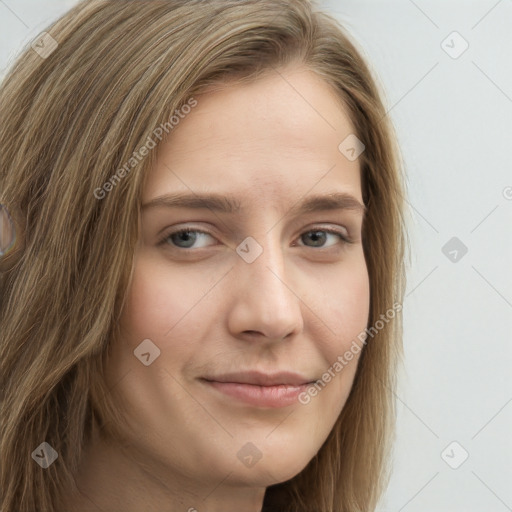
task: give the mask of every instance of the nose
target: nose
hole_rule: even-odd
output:
[[[269,242],[263,245],[263,252],[250,264],[240,257],[231,273],[233,285],[232,306],[229,310],[228,327],[233,336],[247,340],[273,342],[281,341],[286,338],[290,338],[303,330],[303,319],[300,296],[296,290],[297,284],[290,281],[279,242]]]

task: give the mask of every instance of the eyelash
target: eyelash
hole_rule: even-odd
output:
[[[162,246],[167,245],[173,249],[183,251],[190,251],[202,249],[196,249],[177,247],[167,243],[172,236],[184,233],[197,233],[206,234],[214,238],[216,237],[208,231],[191,228],[182,228],[168,233],[158,242],[158,246]],[[299,238],[305,234],[316,232],[318,231],[336,235],[340,237],[342,245],[354,244],[352,239],[338,230],[326,228],[315,228],[302,232]],[[335,246],[324,247],[304,246],[302,247],[307,247],[319,250],[332,250]]]

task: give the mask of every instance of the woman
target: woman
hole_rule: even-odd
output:
[[[2,512],[63,511],[331,511],[373,511],[385,487],[392,428],[396,364],[400,353],[405,241],[403,183],[396,144],[377,88],[363,59],[338,24],[305,0],[111,2],[83,1],[53,25],[19,59],[0,89],[2,166],[0,202],[10,211],[18,239],[1,259],[1,456]]]

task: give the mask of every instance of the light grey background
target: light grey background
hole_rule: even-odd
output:
[[[318,2],[337,16],[357,41],[384,89],[388,111],[397,129],[408,176],[408,199],[412,213],[409,223],[413,254],[404,306],[405,358],[398,397],[399,413],[393,477],[379,512],[512,512],[512,274],[512,156],[512,0],[385,0],[322,0]],[[75,4],[75,0],[0,0],[0,70],[5,70],[17,52],[40,33],[48,23]],[[469,249],[465,255],[455,247],[441,250],[454,236]],[[449,466],[459,465],[467,451],[468,457],[456,470]],[[460,56],[465,40],[470,47]]]

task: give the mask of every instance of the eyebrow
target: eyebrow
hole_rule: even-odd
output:
[[[159,207],[174,208],[208,209],[215,212],[232,214],[239,213],[242,209],[241,203],[237,198],[227,195],[213,194],[175,193],[159,196],[142,205],[142,210],[146,210]],[[292,206],[288,212],[288,215],[297,215],[321,211],[340,210],[351,210],[364,215],[368,208],[352,195],[342,192],[335,192],[327,194],[310,196]]]

